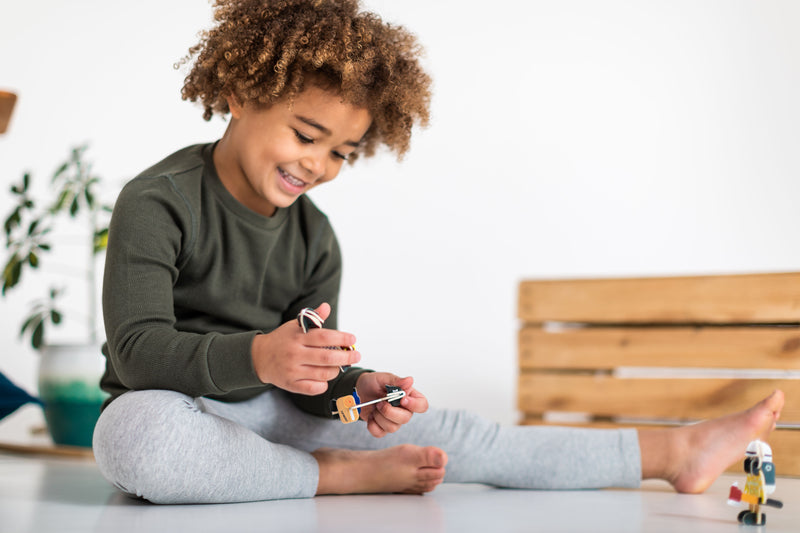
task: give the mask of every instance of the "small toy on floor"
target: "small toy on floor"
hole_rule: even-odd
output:
[[[743,491],[736,482],[731,486],[728,503],[732,505],[738,505],[744,503],[749,504],[749,509],[739,512],[738,521],[743,524],[760,526],[766,524],[766,514],[761,511],[761,506],[771,506],[777,508],[783,508],[783,502],[767,497],[775,491],[775,468],[772,457],[772,450],[768,444],[759,440],[755,440],[749,443],[745,453],[744,470],[747,475]]]
[[[304,308],[298,313],[297,320],[303,332],[307,333],[310,328],[322,328],[324,321],[312,308]],[[351,351],[356,348],[353,346],[329,346],[328,349],[335,349]],[[343,372],[347,370],[350,366],[344,366],[339,368]]]
[[[363,403],[359,403],[360,399],[355,389],[351,395],[343,396],[332,402],[332,415],[338,415],[342,423],[347,424],[358,420],[362,407],[384,401],[388,401],[392,406],[400,406],[400,400],[407,394],[400,387],[385,385],[387,396],[378,399]]]

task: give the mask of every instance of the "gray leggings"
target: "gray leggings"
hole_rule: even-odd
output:
[[[102,413],[94,433],[93,451],[102,474],[120,490],[156,503],[218,503],[306,497],[314,496],[318,481],[318,465],[309,452],[324,447],[370,450],[406,443],[441,447],[449,456],[444,482],[472,482],[510,488],[541,489],[566,489],[639,486],[641,475],[640,452],[636,430],[597,430],[527,426],[504,427],[466,412],[434,409],[417,415],[397,432],[380,439],[371,436],[363,423],[347,424],[313,416],[300,411],[281,390],[274,389],[245,402],[229,403],[202,398],[194,398],[172,391],[154,390],[129,392],[114,400]]]

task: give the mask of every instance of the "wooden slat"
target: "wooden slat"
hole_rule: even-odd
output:
[[[0,442],[0,451],[21,454],[44,455],[89,459],[94,460],[93,450],[87,447],[42,445],[33,445],[10,443]]]
[[[621,417],[670,418],[692,420],[715,417],[745,409],[756,403],[776,389],[782,389],[786,395],[786,402],[780,420],[785,423],[800,423],[800,380],[744,379],[623,379],[605,375],[585,375],[522,373],[519,379],[518,401],[520,410],[524,413],[542,413],[550,411],[589,413],[600,416]]]
[[[773,274],[607,279],[524,281],[520,283],[518,314],[522,321],[530,323],[553,321],[599,323],[800,323],[800,273]]]
[[[794,429],[778,429],[773,431],[768,440],[772,450],[778,476],[800,476],[800,436],[800,430]],[[525,425],[537,425],[562,426],[605,429],[610,428],[625,428],[648,429],[660,426],[648,426],[632,424],[620,424],[603,421],[590,423],[572,424],[560,423],[556,424],[545,422],[537,417],[527,417],[520,424]],[[741,462],[736,462],[726,471],[736,473],[743,472]]]
[[[690,367],[698,368],[767,369],[800,369],[800,327],[666,328],[574,328],[551,331],[530,325],[519,331],[519,364],[522,369],[591,368],[609,369],[622,366]]]

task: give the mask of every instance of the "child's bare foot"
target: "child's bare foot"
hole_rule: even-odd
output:
[[[419,494],[431,491],[443,481],[447,456],[443,450],[433,447],[422,447],[411,445],[402,445],[381,450],[369,451],[358,451],[324,448],[312,452],[319,465],[319,481],[317,494],[399,493],[410,493]]]
[[[669,481],[679,493],[700,493],[707,489],[727,467],[744,456],[744,452],[749,442],[756,439],[765,440],[774,428],[784,403],[783,391],[777,390],[771,395],[747,410],[696,424],[668,430],[643,430],[639,432],[642,455],[642,467],[643,477],[658,477]]]

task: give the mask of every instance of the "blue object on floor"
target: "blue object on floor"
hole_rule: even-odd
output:
[[[0,419],[1,419],[12,413],[21,406],[30,403],[35,403],[42,405],[42,401],[28,393],[14,384],[0,371]]]

